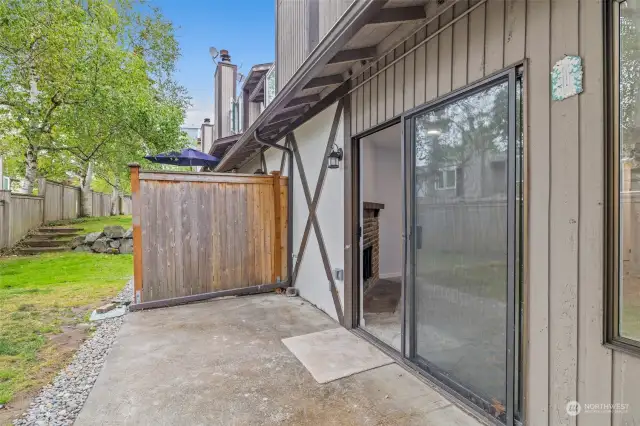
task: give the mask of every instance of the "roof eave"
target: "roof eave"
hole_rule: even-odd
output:
[[[284,110],[286,106],[295,96],[301,92],[307,83],[313,78],[318,75],[329,62],[356,33],[361,28],[379,12],[385,2],[380,0],[372,0],[368,1],[357,1],[352,3],[347,10],[329,32],[314,49],[293,76],[254,122],[249,127],[224,157],[215,169],[217,171],[225,171],[234,165],[229,164],[234,153],[240,150],[246,143],[252,139],[256,131],[269,120]]]

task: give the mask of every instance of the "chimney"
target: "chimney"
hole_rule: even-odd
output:
[[[203,123],[201,127],[200,137],[201,141],[201,148],[202,152],[208,153],[213,143],[214,139],[214,127],[210,122],[210,118],[205,118]]]
[[[220,60],[217,64],[215,74],[215,121],[215,135],[214,139],[224,138],[233,134],[231,125],[233,110],[233,102],[235,102],[237,90],[237,66],[231,63],[231,59],[228,50],[220,50]]]

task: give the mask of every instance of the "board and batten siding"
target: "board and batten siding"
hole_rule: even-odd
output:
[[[638,424],[640,418],[640,358],[603,347],[603,207],[604,177],[603,156],[604,142],[602,2],[593,0],[490,0],[437,34],[438,30],[476,4],[478,0],[465,0],[458,3],[431,24],[374,64],[371,70],[353,79],[353,86],[366,82],[351,94],[351,133],[356,135],[416,107],[481,79],[512,64],[527,59],[524,100],[528,214],[525,307],[526,346],[525,377],[525,420],[528,425],[558,425],[597,426]],[[568,54],[581,56],[584,64],[584,93],[562,101],[552,101],[550,95],[550,72],[553,64]],[[626,413],[566,415],[566,403],[573,400],[586,404],[627,403],[630,409]],[[426,38],[427,42],[380,74],[374,74]],[[438,12],[436,2],[427,7],[429,17]]]
[[[276,29],[277,33],[276,42],[276,56],[277,88],[278,92],[285,86],[320,40],[324,38],[333,26],[344,13],[354,0],[276,0]]]

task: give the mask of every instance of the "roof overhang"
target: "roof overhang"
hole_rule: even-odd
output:
[[[262,102],[264,99],[264,84],[267,73],[274,63],[266,63],[264,64],[254,65],[250,70],[246,77],[241,90],[249,94],[249,100],[252,102]]]
[[[321,75],[325,67],[352,61],[358,62],[375,53],[370,49],[355,49],[343,50],[344,47],[361,28],[376,19],[385,3],[379,0],[354,1],[338,21],[308,56],[292,77],[257,119],[246,130],[217,166],[215,171],[228,171],[241,165],[255,156],[263,147],[254,137],[256,132],[267,141],[276,142],[293,129],[311,117],[313,112],[317,113],[328,106],[328,99],[335,98],[337,93],[343,96],[348,92],[349,78],[342,75],[325,79],[325,85],[315,87],[323,89],[333,86],[334,90],[323,96],[319,93],[305,93],[306,85],[319,83],[311,80]],[[284,120],[280,118],[292,107],[296,108],[297,113]],[[306,103],[301,99],[306,98],[314,103]],[[263,131],[266,126],[270,126],[268,133]]]

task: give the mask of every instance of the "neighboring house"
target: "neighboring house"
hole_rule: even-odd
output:
[[[634,0],[619,3],[581,0],[465,1],[390,0],[386,2],[332,0],[276,1],[276,59],[270,75],[277,93],[264,109],[255,104],[267,81],[242,91],[242,132],[233,134],[231,88],[225,93],[218,85],[217,134],[212,149],[226,143],[217,172],[288,171],[288,160],[294,158],[290,217],[293,242],[293,282],[301,296],[350,329],[378,345],[410,369],[424,375],[477,410],[508,425],[624,425],[640,423],[640,279],[631,266],[640,242],[638,215],[629,213],[628,195],[629,167],[620,172],[621,145],[616,118],[635,111],[638,92],[635,64],[619,60],[637,45],[640,5]],[[370,277],[375,254],[361,251],[363,222],[375,224],[392,208],[400,211],[402,252],[397,269],[401,286],[395,338],[391,341],[367,328],[362,276]],[[361,187],[369,184],[360,151],[382,130],[389,132],[400,160],[387,176],[400,184],[401,204],[363,199]],[[420,137],[420,125],[426,134],[440,135],[442,116],[452,119],[482,117],[488,135],[474,139],[448,127],[445,148]],[[438,148],[452,154],[469,151],[465,164],[438,160]],[[498,125],[505,125],[501,150],[487,151],[480,142],[494,142]],[[234,66],[222,61],[218,75],[235,85]],[[378,185],[366,197],[385,196]],[[419,198],[438,198],[438,207]],[[630,132],[624,145],[638,143]]]
[[[244,130],[250,126],[264,110],[264,105],[269,102],[269,93],[275,92],[275,87],[271,87],[271,91],[268,90],[270,82],[273,83],[274,68],[272,63],[254,65],[242,82],[242,85],[238,91],[238,73],[237,66],[233,64],[228,51],[222,50],[220,54],[220,59],[217,63],[214,79],[215,88],[214,99],[214,121],[212,125],[210,119],[205,119],[200,131],[201,137],[201,150],[221,159],[233,144],[238,141]]]

